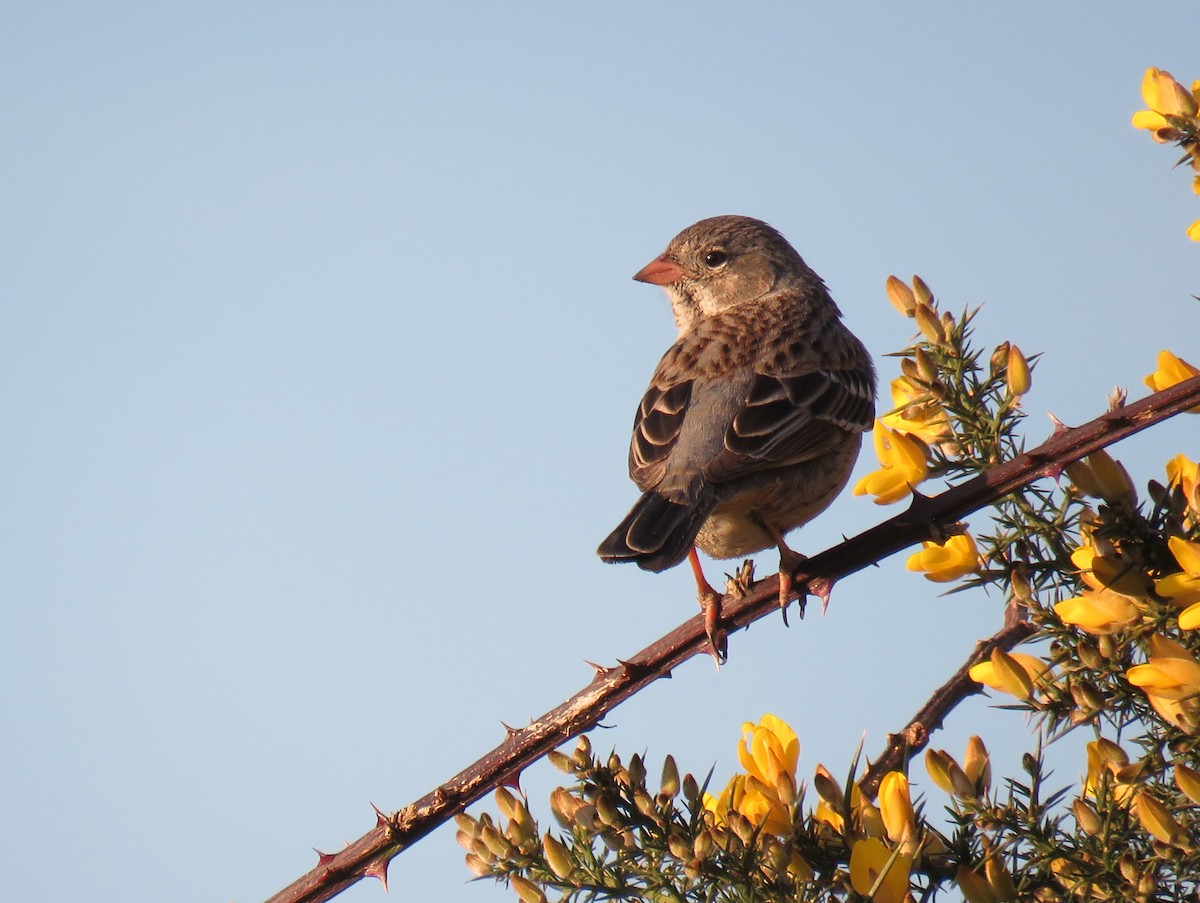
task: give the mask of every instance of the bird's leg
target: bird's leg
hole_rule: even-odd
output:
[[[783,614],[785,625],[787,624],[787,606],[793,594],[797,594],[802,619],[804,612],[805,596],[809,594],[817,596],[822,602],[822,614],[826,611],[834,582],[825,578],[811,578],[797,572],[808,557],[789,548],[779,531],[771,525],[763,523],[777,546],[780,556],[779,585],[779,603]],[[796,576],[801,578],[799,582],[799,590],[796,589]]]
[[[687,557],[697,584],[698,600],[704,619],[705,631],[709,641],[710,651],[718,667],[727,659],[727,639],[720,627],[720,616],[722,595],[714,589],[704,576],[696,548],[693,545]]]

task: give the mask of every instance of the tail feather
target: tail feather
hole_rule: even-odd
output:
[[[678,564],[686,557],[702,525],[713,507],[713,502],[689,505],[680,504],[669,500],[655,492],[645,492],[618,526],[599,546],[597,553],[605,562],[619,562],[632,561],[643,569],[658,572]]]

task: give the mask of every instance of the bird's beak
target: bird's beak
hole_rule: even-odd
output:
[[[685,273],[679,265],[664,254],[652,261],[641,269],[632,278],[641,282],[663,286],[679,281]]]

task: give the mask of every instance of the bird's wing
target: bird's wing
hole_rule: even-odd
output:
[[[792,375],[771,374],[756,372],[745,400],[735,414],[724,436],[724,448],[704,467],[704,478],[713,483],[725,482],[756,472],[789,466],[817,458],[841,446],[849,433],[858,433],[871,429],[874,415],[874,376],[868,367],[820,368]]]
[[[630,475],[639,488],[646,490],[659,484],[665,474],[669,458],[678,441],[692,394],[693,380],[687,379],[670,384],[660,385],[657,380],[653,382],[641,401],[635,420],[629,454]]]

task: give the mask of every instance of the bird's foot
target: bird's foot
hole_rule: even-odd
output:
[[[754,563],[752,559],[746,559],[734,575],[726,574],[726,593],[732,597],[738,599],[744,598],[754,584]]]
[[[805,560],[805,556],[789,548],[780,540],[779,544],[780,556],[779,583],[779,603],[785,626],[788,626],[787,607],[793,597],[797,597],[800,618],[803,619],[805,611],[806,595],[810,585],[809,581],[797,572]],[[797,583],[796,576],[802,576]]]
[[[727,637],[721,626],[721,603],[723,596],[709,584],[703,573],[695,547],[689,552],[688,559],[697,584],[698,600],[703,615],[705,632],[709,643],[709,653],[713,658],[718,669],[727,659]]]

